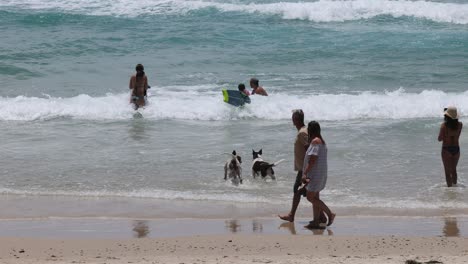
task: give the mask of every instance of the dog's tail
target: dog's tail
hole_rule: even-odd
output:
[[[237,154],[234,150],[233,153],[226,153],[226,152],[222,154],[230,155],[232,159],[236,159],[239,164],[243,163],[242,162],[241,157],[237,155]]]
[[[224,152],[223,154],[230,155],[233,159],[235,156],[237,156],[231,153]]]
[[[284,159],[280,159],[282,160],[279,160],[274,163],[273,162],[273,166],[277,166],[279,164],[284,161]]]

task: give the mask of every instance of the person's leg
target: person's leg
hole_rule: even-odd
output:
[[[319,219],[320,223],[325,223],[327,222],[327,218],[323,210],[319,210]],[[317,200],[318,198],[320,201],[320,197],[319,193],[320,192],[316,193]],[[315,206],[314,203],[313,206]],[[315,213],[315,208],[314,211]]]
[[[451,167],[451,175],[452,183],[456,185],[457,183],[457,167],[460,156],[460,153],[456,153],[458,154],[452,156]]]
[[[447,186],[450,187],[452,186],[452,181],[450,167],[450,155],[451,155],[448,151],[444,150],[443,149],[441,154],[444,168]]]
[[[294,222],[295,215],[298,205],[299,205],[301,196],[299,194],[295,193],[293,196],[293,198],[291,210],[288,215],[279,215],[279,217],[283,220],[291,222]]]
[[[138,101],[138,107],[144,107],[145,105],[145,99],[140,97]]]
[[[295,221],[294,220],[296,211],[300,202],[301,196],[305,194],[305,189],[301,188],[300,189],[302,182],[302,171],[298,171],[293,189],[294,194],[293,197],[291,209],[288,215],[278,215],[280,219],[291,222]]]
[[[320,224],[320,215],[321,211],[325,213],[329,219],[328,223],[328,227],[329,226],[333,223],[335,216],[328,207],[322,200],[318,199],[318,195],[317,197],[318,192],[313,192],[307,191],[307,199],[312,203],[314,211],[314,220],[309,225],[310,227],[317,226]]]
[[[313,221],[312,221],[308,223],[310,224],[305,227],[310,227],[319,226],[319,222],[320,224],[318,217],[320,213],[320,206],[318,203],[318,199],[316,199],[317,192],[313,192],[307,191],[307,200],[312,204],[313,212]]]

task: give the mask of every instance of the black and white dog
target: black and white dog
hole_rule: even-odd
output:
[[[261,149],[257,152],[253,150],[252,151],[253,156],[252,171],[252,175],[254,178],[260,174],[263,179],[267,176],[269,176],[274,180],[276,179],[273,167],[285,160],[283,159],[278,161],[274,163],[269,163],[264,161],[261,156],[262,154],[262,149]]]
[[[224,172],[225,172],[224,176],[224,180],[227,180],[228,176],[234,183],[241,183],[242,185],[242,170],[241,165],[242,161],[241,157],[237,155],[236,151],[234,150],[231,155],[232,155],[231,159],[227,160],[224,166]]]

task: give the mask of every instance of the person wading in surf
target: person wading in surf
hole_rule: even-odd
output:
[[[130,99],[130,103],[134,103],[134,108],[137,109],[146,105],[146,101],[147,89],[149,89],[147,76],[145,74],[144,70],[144,66],[141,64],[137,64],[135,68],[136,72],[137,73],[130,78],[129,89],[131,89],[132,90]]]
[[[259,85],[259,80],[255,78],[251,78],[250,81],[250,87],[253,89],[251,93],[253,95],[255,94],[264,96],[268,96],[268,95],[264,88],[260,86]]]
[[[452,188],[452,185],[457,184],[457,171],[456,169],[460,156],[459,138],[461,133],[463,124],[458,121],[458,117],[457,108],[453,107],[449,107],[444,109],[444,121],[441,125],[439,134],[438,139],[439,142],[442,141],[442,149],[441,154],[446,178],[447,186]]]

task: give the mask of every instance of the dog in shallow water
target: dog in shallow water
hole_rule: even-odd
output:
[[[242,170],[241,165],[242,161],[241,157],[237,154],[235,150],[229,155],[231,155],[231,159],[227,160],[224,166],[224,172],[225,172],[224,176],[224,180],[231,179],[234,183],[238,182],[242,184]]]
[[[253,150],[252,151],[253,156],[252,171],[252,176],[255,178],[260,175],[264,180],[266,176],[270,176],[274,181],[276,179],[275,174],[273,167],[285,160],[283,159],[278,161],[274,163],[265,162],[262,158],[262,149],[261,149],[257,152]]]

